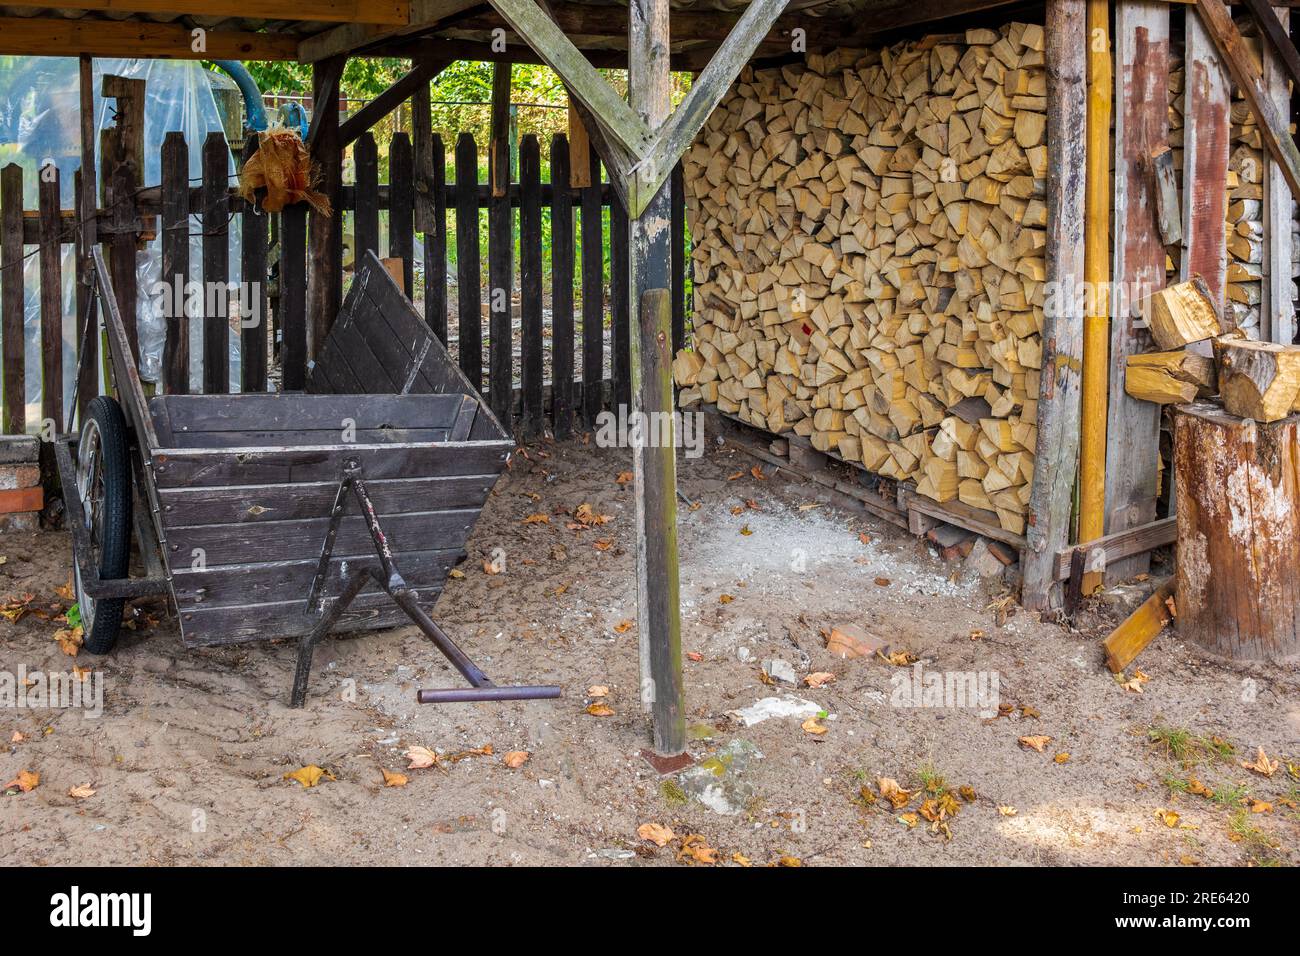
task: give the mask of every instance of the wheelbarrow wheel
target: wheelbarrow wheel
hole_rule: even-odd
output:
[[[127,578],[129,570],[132,510],[131,474],[125,417],[118,402],[108,396],[98,396],[88,404],[78,447],[76,475],[77,491],[85,518],[91,549],[87,563],[98,567],[100,579]],[[75,591],[83,629],[83,646],[92,654],[105,654],[112,650],[120,631],[125,598],[94,598],[85,593],[78,564],[74,562]]]

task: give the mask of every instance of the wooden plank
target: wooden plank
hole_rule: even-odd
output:
[[[601,195],[601,164],[594,148],[587,154],[591,185],[581,190],[581,226],[582,350],[583,418],[587,427],[594,429],[597,417],[603,406],[602,390],[596,386],[604,380],[604,214]]]
[[[499,420],[511,427],[511,397],[513,385],[513,326],[512,299],[514,287],[513,243],[513,217],[509,195],[512,178],[509,127],[509,102],[511,69],[508,64],[495,64],[493,69],[489,153],[488,258],[489,348],[489,405]]]
[[[39,175],[38,197],[41,232],[39,252],[40,283],[39,288],[41,335],[42,426],[52,435],[58,433],[63,424],[63,324],[60,228],[60,180],[58,168],[53,163],[41,168]],[[51,443],[43,440],[41,454],[43,470],[47,476],[55,475]]]
[[[414,160],[409,135],[403,131],[394,134],[390,146],[390,169],[389,256],[400,258],[402,262],[402,292],[409,297],[413,293],[414,237]]]
[[[1043,370],[1039,394],[1037,447],[1022,563],[1023,583],[1022,603],[1031,610],[1057,605],[1061,598],[1054,574],[1056,553],[1068,542],[1080,431],[1081,369],[1083,353],[1083,303],[1074,296],[1057,294],[1045,309],[1043,333]],[[1048,288],[1081,289],[1084,278],[1084,212],[1086,173],[1086,79],[1087,51],[1086,6],[1083,0],[1049,0],[1047,7],[1046,46],[1048,97],[1047,129],[1048,157]]]
[[[628,215],[620,203],[615,201],[610,206],[610,287],[611,371],[613,386],[614,403],[630,409],[632,401],[631,329],[628,276],[629,264],[629,228]]]
[[[1220,0],[1197,0],[1197,9],[1209,35],[1215,44],[1237,86],[1256,118],[1261,138],[1268,153],[1278,165],[1293,198],[1300,198],[1300,153],[1290,132],[1287,116],[1278,110],[1275,99],[1255,65],[1243,38],[1233,22],[1229,8]]]
[[[567,439],[572,433],[574,406],[574,284],[575,276],[573,195],[571,191],[570,146],[563,134],[557,134],[551,139],[550,170],[552,188],[551,211],[552,323],[551,347],[552,359],[552,432],[557,439]]]
[[[313,110],[311,155],[319,170],[318,190],[331,202],[331,214],[327,216],[311,210],[308,221],[307,324],[307,353],[313,357],[319,352],[338,312],[342,297],[342,212],[339,193],[342,180],[342,152],[338,141],[339,109],[337,84],[343,68],[343,57],[313,63]]]
[[[1199,16],[1186,17],[1183,180],[1183,218],[1187,234],[1179,265],[1179,280],[1186,281],[1197,275],[1203,276],[1220,315],[1225,314],[1226,267],[1227,261],[1226,235],[1228,161],[1230,150],[1230,123],[1231,87],[1225,67]]]
[[[447,254],[447,208],[445,151],[442,137],[435,133],[432,138],[432,214],[431,227],[425,236],[426,265],[425,270],[425,321],[441,344],[446,346],[448,341]]]
[[[113,14],[173,14],[206,18],[336,22],[404,25],[409,22],[411,5],[407,0],[74,0],[70,3],[60,5],[60,10],[98,11]]]
[[[1105,563],[1174,543],[1177,535],[1176,517],[1170,516],[1140,527],[1130,529],[1077,545],[1058,552],[1056,564],[1056,575],[1058,580],[1064,580],[1069,576],[1071,559],[1077,553],[1082,552],[1086,555],[1097,550],[1105,551]]]
[[[520,173],[521,193],[520,218],[521,280],[520,289],[521,311],[521,344],[522,432],[525,437],[536,437],[544,432],[543,409],[544,346],[543,337],[542,214],[540,186],[540,148],[536,135],[530,134],[522,139],[520,146]]]
[[[1282,168],[1276,160],[1269,160],[1265,169],[1263,214],[1264,272],[1260,309],[1260,335],[1271,341],[1290,345],[1295,339],[1296,326],[1292,266],[1292,238],[1295,221],[1295,205]],[[1290,112],[1289,67],[1296,65],[1297,51],[1284,31],[1289,28],[1290,10],[1280,10],[1275,13],[1264,3],[1262,11],[1255,11],[1275,43],[1281,43],[1285,50],[1282,54],[1273,43],[1265,44],[1263,52],[1263,84],[1280,117],[1287,118]],[[1288,142],[1294,143],[1288,130]]]
[[[460,367],[475,390],[482,391],[482,334],[478,205],[477,188],[478,166],[477,150],[472,134],[460,133],[455,152],[456,190],[456,239],[459,327],[458,358]]]
[[[207,290],[212,290],[217,283],[224,287],[229,282],[229,266],[227,186],[229,173],[229,151],[223,133],[210,132],[203,143],[203,168],[204,210],[202,217],[202,232],[203,281]],[[210,292],[204,296],[203,389],[206,394],[224,394],[230,391],[228,295]]]
[[[241,279],[245,291],[240,297],[241,304],[251,299],[253,314],[240,316],[241,392],[265,392],[267,387],[268,340],[267,327],[268,306],[266,293],[268,278],[268,217],[252,204],[247,204],[241,218]],[[257,133],[250,133],[245,149],[245,163],[257,152],[259,138]]]
[[[251,393],[227,399],[216,399],[192,395],[170,396],[155,400],[153,408],[165,412],[175,440],[187,433],[209,434],[222,432],[325,430],[340,437],[349,424],[358,431],[386,428],[397,430],[425,428],[450,429],[460,411],[463,396],[455,394],[424,394],[416,395],[372,394],[363,403],[353,395],[282,393]],[[201,447],[188,440],[186,447]]]
[[[94,105],[93,60],[89,55],[83,54],[79,57],[78,86],[80,168],[76,174],[76,215],[80,224],[77,234],[78,281],[76,291],[76,340],[79,349],[86,348],[86,355],[78,354],[77,414],[80,421],[86,405],[97,390],[97,371],[98,335],[86,335],[86,324],[98,329],[97,305],[93,302],[94,268],[91,253],[96,241],[98,192],[95,160],[96,126]]]
[[[5,434],[22,434],[25,430],[24,282],[24,250],[22,237],[23,170],[15,162],[0,169],[0,342],[3,359],[3,426]]]
[[[161,234],[161,278],[172,289],[173,301],[172,313],[176,313],[175,304],[180,303],[180,314],[168,314],[163,362],[163,385],[166,393],[183,394],[189,391],[190,360],[189,339],[189,297],[183,293],[190,274],[190,215],[188,199],[189,163],[189,148],[182,132],[171,132],[164,138],[161,161],[162,205],[160,230]]]
[[[1167,83],[1169,56],[1169,11],[1167,5],[1136,0],[1122,0],[1116,9],[1115,53],[1116,63],[1114,250],[1112,273],[1114,287],[1127,293],[1112,300],[1107,444],[1106,533],[1112,533],[1152,522],[1155,518],[1160,406],[1132,398],[1124,389],[1124,371],[1128,355],[1151,349],[1150,335],[1140,322],[1136,306],[1141,297],[1165,286],[1165,252],[1155,226],[1152,184],[1144,165],[1153,148],[1167,140]],[[1109,566],[1106,581],[1111,582],[1145,572],[1148,560],[1144,553]]]
[[[404,24],[390,27],[351,21],[326,32],[308,37],[298,44],[295,59],[312,63],[340,54],[349,53],[368,46],[391,41],[428,30],[435,23],[479,4],[482,0],[410,0],[409,20]]]
[[[300,203],[285,208],[281,214],[280,305],[282,388],[287,391],[302,390],[306,382],[307,344],[306,288],[307,284],[306,256],[307,252],[307,206]]]
[[[1289,35],[1289,10],[1281,9],[1275,11],[1268,0],[1244,0],[1244,4],[1260,27],[1267,40],[1265,58],[1276,57],[1279,68],[1284,69],[1294,82],[1300,84],[1300,54]]]
[[[380,255],[381,251],[379,240],[380,216],[378,197],[378,153],[373,134],[368,131],[359,137],[353,148],[356,182],[354,224],[353,268],[359,269],[367,251]]]
[[[586,128],[572,98],[566,97],[568,104],[567,118],[570,155],[569,160],[570,178],[567,185],[575,190],[592,186],[591,167],[588,158],[591,146]]]
[[[686,219],[684,173],[682,164],[678,161],[671,178],[671,232],[670,241],[671,255],[672,331],[673,350],[675,354],[685,346],[686,312]]]
[[[142,441],[146,450],[158,447],[157,433],[148,409],[137,365],[137,359],[132,350],[106,263],[101,250],[97,248],[92,251],[104,314],[105,336],[107,341],[117,399],[122,405],[129,424],[135,429],[138,441]]]
[[[340,148],[345,148],[355,142],[362,133],[373,128],[377,123],[409,99],[421,88],[427,91],[429,83],[449,64],[447,60],[424,59],[415,61],[413,67],[392,85],[372,99],[339,126]]]
[[[1174,579],[1170,577],[1164,580],[1144,603],[1140,606],[1103,641],[1107,667],[1115,674],[1121,673],[1160,632],[1172,619],[1168,604],[1174,597]]]
[[[344,446],[337,444],[312,447],[248,449],[237,454],[228,449],[164,449],[153,457],[158,488],[233,486],[324,481],[339,481],[344,456],[357,458],[368,481],[418,476],[437,477],[499,473],[514,445],[508,440],[455,443],[399,445],[389,444]]]
[[[197,49],[190,27],[180,24],[96,19],[0,18],[0,54],[28,56],[36,51],[45,56],[51,56],[201,60],[220,59],[290,61],[298,59],[298,38],[291,34],[261,33],[213,29],[205,30],[203,49]]]
[[[231,645],[251,641],[303,636],[314,626],[315,618],[304,613],[305,594],[289,602],[184,610],[179,616],[183,643],[188,647]],[[364,590],[338,618],[331,632],[336,634],[409,625],[410,621],[385,592]],[[432,610],[442,589],[430,587],[415,592],[421,605],[428,611]]]

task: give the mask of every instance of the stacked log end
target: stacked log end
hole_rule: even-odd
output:
[[[686,193],[693,244],[694,339],[673,364],[683,406],[703,401],[762,429],[805,436],[817,448],[890,478],[915,482],[917,492],[942,503],[956,501],[984,511],[1005,530],[1022,534],[1034,467],[1045,270],[1046,88],[1043,27],[1016,22],[995,30],[974,28],[958,38],[903,43],[877,51],[836,51],[798,65],[743,73],[685,158]]]

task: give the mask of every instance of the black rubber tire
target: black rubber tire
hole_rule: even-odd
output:
[[[98,531],[101,545],[99,571],[101,579],[128,578],[131,543],[132,503],[131,470],[125,418],[118,402],[109,396],[98,396],[88,404],[82,434],[83,442],[92,425],[99,429],[101,465],[104,493]],[[117,642],[126,599],[101,598],[94,601],[93,617],[83,635],[83,645],[89,653],[99,655],[109,653]]]

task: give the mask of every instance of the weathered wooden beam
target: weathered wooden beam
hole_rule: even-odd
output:
[[[1079,426],[1084,323],[1081,290],[1085,275],[1084,217],[1086,173],[1086,73],[1087,41],[1085,0],[1048,0],[1046,9],[1047,117],[1048,170],[1047,305],[1044,311],[1042,374],[1039,395],[1036,458],[1022,564],[1023,582],[1022,603],[1031,610],[1058,606],[1061,597],[1055,574],[1055,557],[1068,541],[1080,433]]]
[[[1230,151],[1230,111],[1231,87],[1224,65],[1199,16],[1187,16],[1185,27],[1185,93],[1183,175],[1183,217],[1186,235],[1179,266],[1180,281],[1186,281],[1198,274],[1204,279],[1220,315],[1224,314],[1227,258],[1226,233],[1228,163]]]
[[[181,24],[93,19],[0,18],[0,54],[29,55],[36,51],[45,56],[78,56],[206,60],[215,59],[270,60],[295,60],[298,55],[298,37],[286,34],[215,30],[201,30],[201,35]]]
[[[92,314],[94,271],[92,252],[96,242],[98,222],[96,217],[98,189],[95,162],[96,128],[95,119],[92,57],[84,54],[79,57],[79,91],[78,96],[81,167],[76,178],[77,192],[75,210],[80,222],[77,244],[78,266],[76,337],[79,349],[86,348],[88,355],[78,354],[77,414],[79,422],[86,405],[92,400],[97,384],[96,356],[98,349],[98,336],[85,334],[88,323],[97,329],[98,317]],[[65,421],[72,423],[71,415]]]
[[[491,0],[493,6],[512,27],[562,79],[572,95],[587,108],[608,137],[630,153],[639,157],[645,155],[653,144],[653,137],[650,130],[534,0]]]
[[[1161,582],[1147,600],[1128,617],[1103,642],[1107,667],[1114,674],[1121,673],[1173,618],[1170,609],[1175,589],[1175,580],[1171,577]]]
[[[1104,552],[1101,563],[1103,567],[1111,562],[1173,543],[1177,537],[1176,517],[1170,516],[1145,525],[1098,538],[1060,551],[1056,560],[1056,575],[1058,580],[1064,581],[1069,577],[1073,558],[1079,551],[1088,556],[1097,551]]]
[[[410,0],[409,18],[402,25],[385,27],[362,22],[350,22],[326,32],[306,38],[296,45],[296,58],[305,63],[316,62],[330,57],[353,52],[373,44],[399,39],[428,30],[442,20],[480,4],[483,0]]]
[[[425,60],[416,62],[411,70],[346,120],[340,124],[339,131],[340,148],[347,148],[365,131],[369,129],[408,99],[420,88],[424,87],[449,65],[449,60]]]
[[[1257,121],[1262,140],[1269,154],[1278,165],[1294,198],[1300,199],[1300,151],[1290,133],[1288,119],[1280,112],[1261,75],[1254,65],[1250,53],[1223,0],[1197,0],[1197,9],[1207,30]]]
[[[1295,337],[1296,326],[1292,270],[1292,235],[1295,207],[1282,165],[1271,158],[1267,163],[1263,180],[1263,221],[1264,271],[1260,309],[1260,334],[1263,339],[1291,345]],[[1296,56],[1296,51],[1283,29],[1289,27],[1290,10],[1273,11],[1265,6],[1264,17],[1277,28],[1278,38],[1285,47],[1285,54],[1267,43],[1262,51],[1264,86],[1280,116],[1289,118],[1291,97],[1287,74]],[[1287,144],[1294,144],[1288,129]]]
[[[1153,147],[1167,143],[1167,100],[1170,10],[1167,4],[1135,0],[1121,0],[1116,9],[1115,33],[1114,238],[1112,281],[1117,294],[1112,299],[1107,447],[1106,532],[1113,533],[1154,521],[1158,484],[1160,406],[1129,397],[1124,387],[1127,356],[1150,349],[1150,338],[1137,311],[1137,300],[1165,286],[1165,252],[1154,219],[1153,181],[1146,166]],[[1145,554],[1108,565],[1106,580],[1112,582],[1147,571]]]
[[[117,14],[171,14],[201,17],[227,17],[244,19],[386,24],[406,24],[410,22],[410,0],[73,0],[57,5],[60,10],[102,11]]]
[[[340,190],[342,178],[341,160],[342,152],[338,145],[339,120],[338,83],[346,57],[340,56],[313,64],[313,115],[311,139],[311,151],[320,171],[319,189],[331,203],[331,215],[323,215],[313,209],[309,215],[308,275],[306,309],[308,358],[318,355],[341,304],[342,290],[342,242]]]
[[[1245,4],[1260,27],[1268,42],[1267,46],[1278,56],[1280,64],[1284,67],[1295,83],[1300,84],[1300,55],[1290,38],[1282,16],[1275,12],[1268,0],[1245,0]]]
[[[753,0],[703,71],[695,80],[682,103],[656,127],[654,145],[633,168],[633,180],[629,184],[629,215],[637,216],[667,178],[704,123],[730,88],[735,79],[785,8],[789,0]]]

